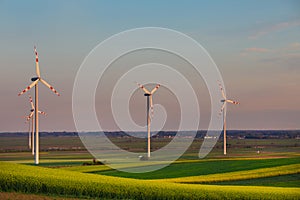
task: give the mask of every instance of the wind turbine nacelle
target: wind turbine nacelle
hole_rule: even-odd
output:
[[[221,100],[222,103],[226,102],[225,101],[225,99]]]
[[[32,112],[35,110],[33,109],[29,110]]]
[[[152,94],[149,94],[145,93],[144,96],[150,96]]]
[[[35,81],[40,78],[38,77],[34,77],[30,79],[32,80],[30,81]]]

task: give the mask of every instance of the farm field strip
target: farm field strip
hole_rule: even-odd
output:
[[[137,180],[125,178],[113,177],[83,173],[58,169],[53,169],[2,162],[0,162],[0,187],[1,191],[13,191],[39,194],[43,193],[57,195],[76,195],[76,197],[120,198],[135,199],[199,199],[203,198],[210,199],[241,199],[245,198],[250,199],[295,199],[299,197],[300,193],[299,188],[285,188],[263,187],[239,186],[217,186],[205,185],[187,184],[171,183],[163,181],[159,185],[157,180]]]
[[[201,160],[198,162],[193,161],[191,162],[174,163],[166,167],[156,171],[145,173],[128,173],[112,169],[112,170],[99,171],[95,171],[91,172],[96,174],[112,176],[129,178],[142,179],[160,179],[177,178],[184,177],[199,176],[213,174],[219,174],[238,171],[243,171],[276,167],[294,164],[299,164],[299,157],[293,158],[286,158],[272,159],[240,160],[217,160],[209,161],[205,162]]]
[[[170,165],[179,164],[188,164],[207,163],[211,162],[230,161],[239,161],[252,160],[256,160],[260,161],[263,159],[259,158],[226,158],[224,159],[212,159],[192,160],[179,160],[175,161]],[[76,171],[80,172],[89,173],[95,172],[95,173],[103,171],[107,171],[109,170],[113,171],[115,170],[106,165],[98,165],[88,166],[84,166],[80,165],[82,166],[72,166],[62,167],[62,169],[72,171]],[[152,163],[148,161],[144,161],[138,164],[132,164],[131,166],[122,164],[118,165],[119,169],[120,169],[123,167],[137,167],[153,165],[157,165],[164,164],[164,162],[154,163],[155,162]],[[275,162],[277,158],[272,158],[270,159],[274,159]],[[23,163],[25,162],[20,162]]]
[[[163,179],[164,181],[178,183],[199,183],[197,184],[204,183],[212,183],[217,182],[234,181],[239,180],[254,179],[267,177],[271,177],[283,175],[296,174],[300,173],[300,164],[290,164],[292,165],[287,165],[283,166],[267,168],[258,169],[242,171],[238,171],[225,173],[196,176],[177,178]]]
[[[298,174],[292,174],[276,176],[260,178],[252,179],[241,180],[231,181],[220,182],[208,183],[210,185],[238,185],[243,186],[241,185],[247,186],[251,185],[252,186],[262,186],[281,187],[293,187],[300,188],[300,173],[296,173]]]
[[[60,169],[68,171],[74,171],[84,173],[89,173],[97,171],[102,171],[111,170],[111,168],[105,165],[92,165],[88,166],[80,166],[64,167],[60,168]]]

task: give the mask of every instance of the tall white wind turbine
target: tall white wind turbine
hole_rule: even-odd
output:
[[[34,120],[33,122],[34,118],[33,117],[35,108],[33,102],[32,98],[29,94],[29,101],[31,105],[30,113],[27,117],[26,115],[26,121],[28,122],[29,126],[29,147],[32,151],[32,155],[34,155],[35,150],[34,145]],[[45,115],[46,115],[46,113],[42,111],[38,111],[38,113]]]
[[[36,77],[31,78],[32,83],[21,92],[17,95],[19,96],[23,94],[29,90],[34,86],[35,86],[35,110],[34,108],[35,116],[35,144],[34,142],[35,148],[35,155],[34,153],[35,160],[35,164],[38,165],[39,163],[39,122],[38,113],[39,115],[38,109],[39,111],[38,102],[38,82],[42,82],[45,85],[56,94],[59,96],[61,95],[49,84],[44,80],[41,77],[39,67],[38,54],[35,46],[34,49],[34,50],[36,58],[36,73],[37,77]]]
[[[145,92],[144,95],[145,96],[147,97],[147,132],[148,132],[147,136],[148,146],[147,144],[148,153],[147,157],[150,158],[150,147],[151,149],[150,142],[151,135],[150,130],[151,122],[151,118],[152,116],[153,118],[153,111],[154,113],[153,106],[153,101],[152,96],[157,90],[160,86],[160,84],[157,84],[155,88],[150,92],[142,85],[138,83],[137,83],[139,87],[140,88]],[[149,108],[150,110],[151,108],[151,116],[150,118]]]
[[[223,104],[221,108],[220,114],[223,113],[223,128],[224,136],[223,134],[224,155],[228,154],[227,153],[227,145],[226,136],[227,138],[226,133],[226,115],[227,103],[235,104],[236,105],[241,103],[238,102],[233,100],[227,99],[226,95],[225,94],[224,90],[220,82],[218,83],[222,94],[223,99],[221,101]]]

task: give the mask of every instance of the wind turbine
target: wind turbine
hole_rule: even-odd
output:
[[[228,154],[227,153],[227,148],[226,144],[227,146],[226,139],[226,113],[227,103],[235,104],[236,105],[241,103],[238,102],[233,100],[227,99],[226,95],[225,94],[224,90],[220,82],[218,83],[223,97],[224,99],[221,100],[221,101],[223,104],[221,108],[220,114],[223,113],[223,130],[224,134],[223,138],[224,142],[223,140],[224,150],[224,155]]]
[[[23,94],[29,90],[34,86],[35,86],[35,110],[34,108],[35,116],[35,144],[34,142],[35,148],[35,164],[38,165],[39,163],[39,128],[38,107],[38,82],[41,82],[49,88],[56,94],[59,96],[61,95],[49,84],[44,80],[41,77],[39,67],[38,54],[35,46],[34,49],[34,50],[36,58],[36,73],[37,77],[36,77],[31,78],[32,83],[21,92],[17,95],[19,96]]]
[[[32,149],[32,155],[34,155],[34,149],[35,151],[34,144],[34,121],[33,116],[35,108],[34,107],[33,101],[31,96],[29,94],[29,101],[31,105],[30,113],[27,117],[26,115],[26,120],[29,124],[29,148]],[[45,115],[46,115],[46,113],[42,111],[38,111],[38,113]]]
[[[149,109],[151,109],[151,117],[153,117],[153,112],[154,114],[153,107],[153,103],[152,96],[160,86],[160,84],[157,84],[155,88],[150,92],[142,85],[138,83],[137,83],[139,87],[140,88],[145,92],[144,95],[145,96],[147,97],[147,128],[148,136],[148,144],[147,149],[148,147],[148,153],[147,157],[150,158],[150,139],[151,137],[150,132],[151,120],[150,116]]]

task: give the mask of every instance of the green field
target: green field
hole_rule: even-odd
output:
[[[281,175],[268,177],[251,179],[243,180],[228,181],[224,182],[218,182],[212,183],[210,184],[221,185],[243,185],[248,186],[246,185],[259,186],[264,186],[283,187],[300,187],[300,173],[297,173],[295,174]]]
[[[26,193],[61,195],[65,195],[69,197],[73,196],[86,198],[88,197],[128,199],[214,199],[295,199],[299,198],[300,192],[299,188],[283,188],[240,186],[223,186],[207,185],[185,184],[170,182],[163,180],[139,180],[91,174],[87,174],[75,171],[68,171],[60,169],[54,169],[1,162],[0,165],[0,185],[1,191],[16,191]]]
[[[298,157],[294,158],[270,159],[243,159],[221,160],[208,160],[194,161],[192,162],[188,161],[175,163],[164,168],[153,172],[145,173],[128,173],[116,170],[94,171],[92,172],[99,174],[112,176],[132,178],[139,179],[155,179],[172,178],[192,176],[212,174],[218,174],[237,171],[241,171],[272,167],[299,163],[300,159]]]
[[[198,159],[198,151],[202,140],[196,140],[182,157],[167,167],[153,172],[145,173],[128,173],[115,170],[105,165],[97,165],[83,166],[83,163],[92,163],[92,156],[85,150],[78,137],[41,137],[41,143],[40,166],[33,166],[33,157],[26,146],[27,142],[26,138],[17,138],[15,143],[8,137],[0,140],[0,157],[0,169],[0,188],[4,196],[19,195],[32,195],[43,199],[43,195],[47,195],[47,198],[70,198],[131,199],[300,199],[299,181],[300,171],[300,155],[299,140],[287,139],[255,139],[243,140],[233,139],[229,141],[228,156],[222,155],[222,144],[218,143],[210,154],[204,159]],[[135,152],[145,152],[145,142],[135,140],[126,145],[127,150]],[[155,149],[165,145],[168,141],[160,138],[153,141]],[[128,139],[124,140],[115,139],[115,143],[122,147],[128,143]],[[151,161],[141,161],[141,165],[151,164]]]

